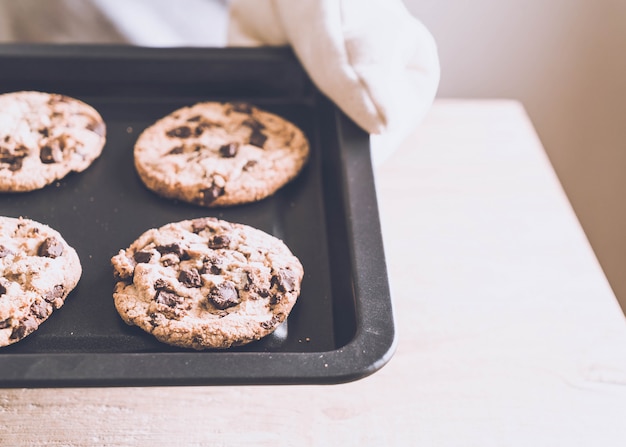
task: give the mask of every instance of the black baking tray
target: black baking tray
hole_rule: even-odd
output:
[[[56,228],[79,253],[84,271],[79,284],[60,308],[35,332],[18,343],[0,349],[0,387],[150,386],[165,385],[313,384],[341,383],[356,380],[376,371],[389,361],[395,349],[395,328],[367,135],[316,89],[289,48],[147,48],[127,46],[67,45],[0,45],[0,93],[23,90],[36,90],[66,94],[84,100],[99,110],[107,124],[107,142],[101,157],[85,172],[73,174],[41,190],[16,194],[0,194],[0,215],[31,218]],[[203,216],[212,216],[257,227],[284,240],[306,269],[301,294],[287,321],[272,335],[246,346],[222,351],[195,351],[165,346],[137,328],[125,325],[114,309],[112,294],[114,283],[109,259],[145,230],[170,222]],[[311,160],[296,179],[271,197],[257,203],[218,209],[210,209],[161,198],[144,188],[133,168],[132,147],[140,132],[157,119],[179,107],[205,100],[246,101],[290,119],[304,131],[312,146]]]

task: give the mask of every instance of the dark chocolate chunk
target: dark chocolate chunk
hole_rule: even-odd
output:
[[[63,254],[63,244],[59,240],[54,237],[48,237],[42,242],[38,248],[38,256],[42,257],[46,257],[55,258]]]
[[[214,183],[208,188],[204,189],[200,191],[202,202],[205,204],[209,204],[211,203],[221,196],[224,195],[225,191],[224,187],[220,187]]]
[[[43,137],[48,138],[49,136],[49,129],[44,127],[44,128],[38,130],[38,131]]]
[[[207,297],[210,302],[217,308],[221,310],[234,306],[240,303],[240,300],[237,289],[233,283],[229,281],[225,281],[220,284],[212,288]]]
[[[277,304],[281,302],[282,298],[280,295],[275,294],[270,297],[270,304],[273,305]]]
[[[61,94],[51,94],[48,101],[49,104],[52,105],[59,103],[68,103],[70,102],[69,97],[66,96]]]
[[[178,279],[181,283],[187,287],[192,288],[198,288],[202,286],[202,280],[198,271],[194,268],[188,270],[181,270],[179,274]]]
[[[163,266],[167,267],[175,265],[179,263],[181,259],[177,256],[173,254],[167,254],[163,256],[162,256],[160,261]]]
[[[63,298],[64,292],[65,290],[63,285],[55,285],[52,290],[45,295],[43,297],[45,301],[52,303],[56,300],[60,298]]]
[[[18,157],[20,158],[15,158],[9,162],[9,170],[14,172],[18,171],[22,168],[23,164],[23,158],[25,157]]]
[[[254,167],[258,162],[257,160],[250,160],[243,166],[243,170],[246,171],[247,171]]]
[[[203,265],[200,272],[202,274],[211,274],[216,275],[221,274],[222,270],[221,267],[221,262],[219,258],[210,258],[203,260]]]
[[[47,164],[53,163],[57,163],[62,161],[62,156],[61,152],[57,147],[56,149],[49,145],[45,145],[40,150],[40,159],[42,163]]]
[[[255,285],[254,276],[250,271],[247,271],[245,272],[246,276],[246,283],[244,286],[244,290],[247,291],[248,291]]]
[[[265,129],[265,125],[259,121],[251,117],[243,121],[242,124],[243,125],[253,130],[260,130]]]
[[[212,249],[217,249],[224,248],[228,247],[230,243],[230,238],[226,235],[215,235],[210,239],[208,243],[208,247]]]
[[[226,158],[230,158],[235,157],[237,153],[239,148],[239,144],[237,143],[230,143],[224,145],[220,147],[219,152],[222,157]]]
[[[210,222],[214,222],[214,218],[197,218],[193,220],[192,220],[191,224],[192,226],[192,230],[194,233],[198,233],[207,228],[208,227]]]
[[[11,254],[13,253],[9,250],[9,249],[2,245],[0,245],[0,258],[3,258]]]
[[[253,107],[251,104],[243,102],[234,102],[232,103],[231,104],[231,109],[236,112],[249,114],[253,112]]]
[[[258,289],[258,293],[260,297],[265,298],[266,298],[271,295],[270,294],[269,290],[268,290],[264,288],[262,289]]]
[[[170,130],[166,132],[167,137],[180,138],[189,138],[192,134],[191,128],[188,126],[181,126]]]
[[[180,245],[176,243],[172,243],[172,244],[156,246],[156,250],[162,255],[169,254],[174,254],[178,256],[180,258],[182,258],[184,253],[183,249]]]
[[[8,318],[2,321],[0,321],[0,329],[5,329],[9,327],[10,325],[11,317]]]
[[[296,285],[296,279],[293,273],[290,270],[282,269],[272,276],[270,283],[272,286],[276,285],[279,291],[283,292],[289,292],[294,290]]]
[[[167,153],[166,155],[171,155],[182,154],[184,151],[184,147],[182,146],[176,146]]]
[[[37,329],[39,325],[38,321],[34,317],[29,317],[24,320],[20,322],[18,326],[14,328],[11,335],[10,334],[10,339],[15,340],[19,340],[23,338]]]
[[[4,163],[9,165],[8,169],[13,172],[17,171],[21,169],[23,164],[23,160],[26,156],[27,152],[16,150],[14,153],[6,149],[0,149],[0,163]]]
[[[133,259],[134,259],[136,263],[149,263],[152,257],[152,253],[148,251],[138,251],[133,255]]]
[[[153,286],[155,290],[166,289],[169,287],[168,283],[164,280],[160,278],[156,280]]]
[[[2,295],[6,293],[7,291],[6,287],[1,284],[0,285],[0,295]]]
[[[217,127],[221,126],[219,124],[207,121],[203,121],[198,124],[195,130],[195,132],[196,136],[197,136],[201,135],[204,131],[213,127]]]
[[[271,319],[261,323],[261,327],[264,329],[269,330],[275,327],[280,321],[280,316],[276,315],[271,318]]]
[[[249,139],[249,143],[254,146],[261,148],[263,148],[264,145],[268,137],[259,130],[257,129],[253,129],[250,135]]]
[[[169,307],[175,307],[183,302],[184,298],[172,292],[165,289],[159,289],[155,295],[154,299],[157,303],[165,305]]]
[[[51,312],[51,309],[47,303],[42,301],[40,301],[32,304],[30,308],[30,313],[39,319],[42,320],[48,317]]]
[[[100,137],[104,137],[106,133],[106,129],[105,125],[102,121],[98,120],[94,120],[85,127],[89,130],[95,133]]]

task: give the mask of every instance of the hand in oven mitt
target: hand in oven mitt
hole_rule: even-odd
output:
[[[425,116],[433,102],[439,82],[439,61],[435,42],[428,30],[406,10],[401,0],[274,0],[231,0],[229,14],[228,46],[290,45],[315,84],[326,95],[356,123],[371,134],[372,156],[375,165],[384,161]]]

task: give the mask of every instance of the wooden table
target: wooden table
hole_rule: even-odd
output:
[[[0,389],[0,445],[22,445],[191,446],[199,445],[300,446],[356,445],[389,446],[626,446],[626,321],[522,107],[514,101],[466,101],[438,100],[427,118],[392,158],[377,169],[379,202],[399,336],[397,352],[388,365],[371,376],[345,385],[299,386],[53,389]]]

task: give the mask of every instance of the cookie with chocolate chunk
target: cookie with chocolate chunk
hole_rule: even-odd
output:
[[[101,154],[105,141],[105,125],[102,118],[94,108],[80,100],[63,95],[32,91],[20,91],[0,95],[0,192],[20,192],[40,189],[64,177],[71,172],[83,172]]]
[[[29,219],[0,216],[0,347],[16,343],[36,330],[52,313],[63,305],[68,294],[75,288],[82,274],[82,270],[79,258],[76,252],[57,231],[44,224]]]
[[[298,175],[307,161],[309,154],[309,144],[303,132],[295,125],[281,117],[245,103],[204,102],[179,109],[159,120],[140,135],[134,149],[135,167],[141,179],[148,188],[165,197],[176,199],[208,207],[228,206],[258,201],[271,195]]]
[[[210,218],[199,218],[172,223],[146,231],[127,248],[120,251],[111,261],[117,281],[113,294],[115,306],[122,319],[129,325],[135,325],[167,344],[200,350],[211,348],[219,349],[246,344],[270,334],[287,318],[299,295],[304,269],[298,259],[281,240],[260,230],[246,225]]]

